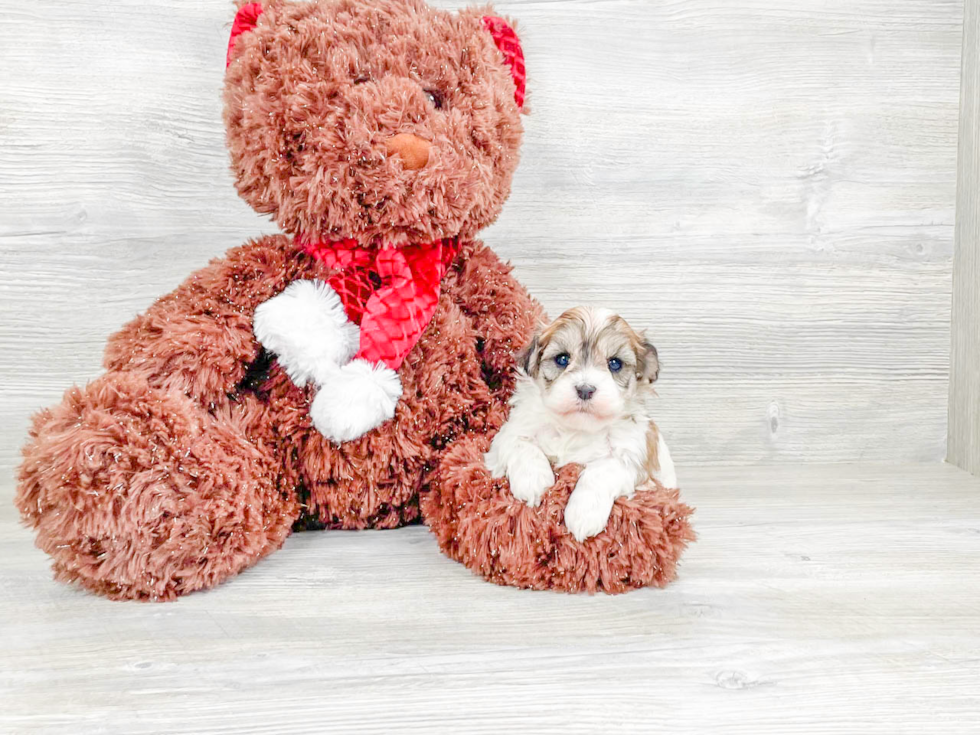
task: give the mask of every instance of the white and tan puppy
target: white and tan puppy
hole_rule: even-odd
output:
[[[556,481],[551,467],[574,463],[585,465],[565,510],[564,523],[575,538],[581,541],[605,529],[615,498],[632,496],[637,486],[652,478],[668,489],[678,486],[669,452],[645,405],[660,370],[656,349],[617,315],[608,310],[579,307],[566,312],[536,336],[521,358],[521,375],[511,403],[511,415],[494,439],[485,460],[494,477],[508,478],[513,496],[535,507],[545,492]]]

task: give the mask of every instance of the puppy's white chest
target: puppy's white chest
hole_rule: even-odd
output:
[[[613,449],[608,432],[602,432],[591,434],[562,431],[554,427],[547,427],[540,432],[537,438],[537,443],[549,459],[555,466],[559,467],[572,463],[585,464],[612,455]]]

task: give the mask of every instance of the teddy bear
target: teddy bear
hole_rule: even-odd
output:
[[[14,501],[52,561],[56,577],[114,599],[164,600],[219,584],[279,548],[293,530],[391,528],[425,520],[446,553],[495,581],[523,586],[614,591],[670,581],[678,555],[691,536],[684,504],[662,488],[616,505],[607,533],[580,545],[562,531],[560,511],[576,469],[566,468],[541,508],[523,508],[500,483],[480,474],[481,453],[505,420],[516,377],[516,359],[544,314],[499,258],[475,237],[500,213],[517,167],[525,102],[525,60],[514,26],[487,7],[451,13],[414,0],[269,0],[239,4],[230,32],[224,90],[226,138],[237,192],[258,212],[272,217],[283,233],[255,239],[212,261],[108,339],[102,377],[67,391],[61,403],[34,416]],[[578,572],[565,569],[577,556],[588,561]]]

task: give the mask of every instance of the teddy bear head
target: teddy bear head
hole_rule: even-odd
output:
[[[352,239],[365,246],[387,247],[459,237],[466,240],[495,219],[508,195],[523,131],[520,117],[524,103],[524,59],[514,28],[487,7],[453,13],[433,8],[421,0],[269,0],[240,5],[232,28],[225,85],[225,126],[236,185],[241,196],[258,212],[273,216],[281,228],[305,241]]]

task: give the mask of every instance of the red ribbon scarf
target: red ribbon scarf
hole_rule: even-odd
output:
[[[305,252],[336,271],[327,281],[339,296],[348,318],[360,326],[360,347],[355,359],[361,358],[373,363],[381,362],[396,371],[419,339],[433,317],[440,295],[440,283],[458,253],[458,239],[446,239],[433,243],[390,248],[364,247],[351,240],[309,243],[302,247]]]

